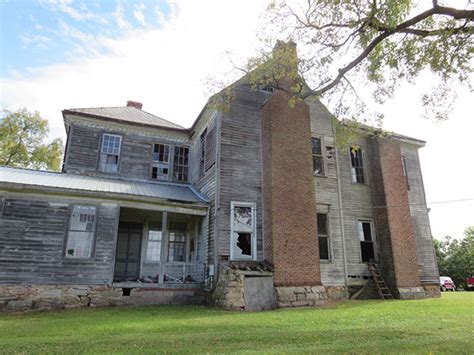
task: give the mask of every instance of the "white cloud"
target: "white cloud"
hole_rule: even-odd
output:
[[[230,67],[226,52],[230,51],[243,58],[250,56],[258,45],[255,34],[260,25],[261,14],[268,1],[207,1],[181,0],[170,2],[171,13],[165,18],[154,9],[160,20],[160,29],[147,29],[134,30],[124,16],[124,5],[118,1],[114,18],[122,29],[129,29],[125,37],[119,38],[94,37],[74,30],[66,25],[62,28],[68,36],[76,36],[80,44],[77,51],[71,55],[71,62],[34,69],[33,73],[23,73],[24,77],[18,76],[3,79],[0,88],[1,106],[6,105],[11,109],[26,107],[31,110],[37,110],[50,121],[51,137],[64,136],[61,110],[65,108],[124,105],[128,99],[143,102],[145,110],[185,126],[190,126],[206,101],[204,82],[209,75],[226,72]],[[441,201],[461,198],[474,197],[474,166],[471,162],[473,124],[471,104],[472,97],[466,92],[453,108],[453,117],[450,121],[438,124],[422,120],[416,90],[407,87],[398,91],[393,102],[387,103],[383,108],[386,114],[386,128],[411,136],[427,140],[427,146],[420,151],[428,201]],[[446,234],[460,236],[464,228],[474,224],[474,202],[432,205],[431,219],[434,235],[440,237]],[[102,48],[108,48],[107,54],[103,54]]]
[[[146,24],[143,12],[145,10],[145,6],[141,1],[140,3],[135,5],[135,8],[133,12],[133,15],[138,22],[143,26],[146,26]]]

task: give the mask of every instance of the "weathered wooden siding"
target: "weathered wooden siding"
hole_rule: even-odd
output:
[[[401,144],[402,154],[405,158],[409,189],[408,194],[410,205],[410,210],[412,217],[413,227],[417,248],[418,263],[422,282],[429,283],[437,283],[439,279],[438,269],[433,244],[424,188],[418,152],[418,147],[407,144]]]
[[[336,286],[344,285],[345,281],[345,276],[343,254],[343,246],[340,215],[339,210],[339,197],[337,177],[336,160],[335,153],[330,158],[327,154],[325,147],[334,147],[334,136],[332,126],[332,117],[328,110],[319,102],[315,101],[309,101],[308,104],[310,108],[312,137],[322,138],[322,147],[325,154],[325,177],[315,176],[315,196],[318,213],[328,213],[330,261],[321,260],[320,265],[321,279],[324,286]],[[317,236],[315,236],[315,242],[317,242]]]
[[[262,213],[261,134],[261,128],[260,107],[271,94],[261,91],[253,91],[248,86],[242,85],[235,87],[235,97],[230,106],[230,110],[222,115],[221,132],[220,165],[219,246],[219,254],[225,258],[230,257],[230,215],[231,201],[248,202],[256,202],[257,214],[256,228],[257,234],[257,260],[263,260],[262,231]]]
[[[7,284],[58,284],[62,285],[73,284],[111,284],[115,256],[115,247],[117,231],[117,205],[105,203],[98,205],[98,218],[96,234],[95,256],[89,260],[77,260],[64,258],[64,246],[66,238],[70,207],[75,201],[67,199],[53,198],[31,200],[24,197],[13,197],[7,196],[5,202],[3,213],[0,217],[0,283]]]
[[[87,175],[118,176],[126,178],[144,179],[147,180],[151,179],[151,164],[153,144],[160,143],[171,145],[170,156],[170,166],[172,172],[173,145],[189,146],[190,141],[187,136],[187,133],[168,135],[160,135],[160,132],[152,130],[146,134],[142,133],[138,130],[127,130],[126,126],[122,127],[112,126],[97,126],[84,124],[74,123],[70,129],[68,148],[65,159],[64,171],[68,173],[78,173]],[[122,140],[121,151],[119,161],[119,172],[116,174],[104,173],[99,170],[99,160],[101,140],[103,133],[117,134],[122,136]]]

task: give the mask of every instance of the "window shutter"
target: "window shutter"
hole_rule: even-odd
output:
[[[216,127],[216,122],[214,119],[209,125],[207,129],[207,133],[205,141],[205,157],[204,166],[206,172],[215,164],[216,160],[216,142],[217,138],[216,136],[217,132]]]

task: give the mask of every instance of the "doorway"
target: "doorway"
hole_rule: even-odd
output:
[[[114,281],[128,281],[126,280],[134,281],[139,278],[140,270],[141,249],[142,231],[143,225],[140,223],[121,222],[119,225],[114,276]]]

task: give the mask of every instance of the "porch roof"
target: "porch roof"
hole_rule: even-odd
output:
[[[191,185],[166,182],[155,182],[136,180],[128,180],[116,178],[93,177],[62,173],[37,170],[15,168],[0,166],[0,188],[28,190],[26,189],[41,190],[61,190],[65,192],[83,192],[86,194],[93,194],[102,195],[106,194],[110,197],[130,197],[150,199],[157,199],[172,202],[191,204],[205,205],[209,202],[207,198],[194,189]]]

